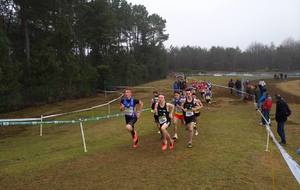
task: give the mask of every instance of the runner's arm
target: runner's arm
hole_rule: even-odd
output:
[[[201,108],[201,107],[198,101],[196,102],[194,103],[196,103],[196,107],[193,108],[193,111],[195,111]]]
[[[182,111],[186,112],[188,110],[182,106],[184,106],[184,101],[182,101],[181,100],[180,105],[177,106],[181,109],[182,109]]]
[[[187,108],[185,108],[182,106],[179,107],[185,112],[187,111]]]
[[[198,101],[200,108],[199,109],[203,108],[203,105],[200,99]]]
[[[158,112],[157,111],[158,103],[156,103],[154,109],[154,113],[157,114]]]
[[[120,104],[120,111],[124,111],[125,110],[125,106],[121,103]]]
[[[139,110],[137,112],[137,117],[139,117],[142,111],[143,107],[143,103],[140,99],[139,102]]]
[[[173,116],[174,109],[174,105],[169,103],[167,103],[167,105],[169,108],[169,115],[171,119]]]

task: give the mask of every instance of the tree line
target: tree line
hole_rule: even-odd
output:
[[[168,61],[169,69],[173,71],[208,71],[212,70],[225,71],[282,71],[286,72],[291,71],[300,70],[300,41],[296,41],[290,38],[284,40],[277,48],[274,44],[266,45],[259,43],[252,43],[247,49],[243,51],[238,47],[234,48],[212,47],[209,49],[198,47],[192,47],[188,46],[182,47],[171,47],[168,52]]]
[[[16,109],[26,106],[35,104],[53,102],[68,98],[87,96],[95,93],[97,89],[104,89],[114,85],[132,85],[165,77],[168,69],[167,62],[167,52],[162,43],[168,39],[165,29],[166,21],[160,16],[156,14],[149,14],[145,6],[139,5],[133,5],[125,0],[51,0],[47,1],[41,0],[0,0],[0,111],[4,111]]]
[[[169,38],[165,30],[167,21],[157,14],[149,14],[145,6],[139,5],[133,5],[124,0],[0,0],[0,112],[17,109],[30,105],[54,102],[69,98],[88,96],[96,93],[97,89],[107,89],[115,85],[132,85],[163,78],[171,71],[205,71],[214,70],[237,71],[292,71],[300,69],[300,42],[288,39],[278,46],[255,43],[251,45],[244,51],[238,48],[213,47],[209,49],[198,47],[173,47],[166,49],[163,44]]]

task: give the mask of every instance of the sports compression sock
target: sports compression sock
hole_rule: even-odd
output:
[[[135,132],[134,127],[131,131],[132,138],[134,138]]]

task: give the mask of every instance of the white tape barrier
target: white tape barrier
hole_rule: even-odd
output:
[[[68,112],[57,114],[49,115],[47,116],[43,116],[43,119],[51,118],[60,116],[72,114],[81,112],[88,111],[98,108],[103,107],[115,102],[116,101],[122,98],[123,96],[123,94],[120,95],[120,96],[106,103],[99,105],[88,108],[83,109],[79,110],[75,110],[75,111]]]
[[[15,119],[0,119],[0,122],[4,122],[17,121],[37,121],[42,119],[40,118],[19,118]]]
[[[258,110],[258,111],[262,117],[265,121],[266,123],[266,127],[267,133],[271,136],[273,141],[279,150],[284,159],[291,171],[294,176],[299,184],[300,184],[300,167],[296,161],[294,160],[293,159],[286,151],[278,142],[273,133],[270,127],[270,124],[264,116],[260,110]],[[267,146],[268,148],[268,143]]]
[[[161,87],[163,88],[159,87],[147,86],[138,86],[134,87],[129,87],[129,88],[133,89],[147,89],[158,90],[162,90],[173,91],[173,89],[167,88]],[[124,89],[128,88],[128,87],[128,86],[115,86],[115,88]]]
[[[102,90],[98,90],[98,92],[109,93],[120,93],[117,91],[110,91]]]
[[[273,141],[279,150],[284,159],[291,171],[294,176],[299,184],[300,184],[300,167],[296,161],[292,159],[292,158],[286,151],[278,142],[273,133],[270,127],[270,124],[263,115],[261,111],[259,109],[257,110],[265,121],[267,125],[266,126],[267,133],[268,133],[266,150],[268,150],[269,140],[269,135],[270,135]],[[223,88],[230,89],[246,94],[253,96],[253,95],[250,94],[242,91],[236,90],[236,89],[220,85],[214,84],[211,85]],[[257,107],[255,103],[255,107]]]
[[[259,109],[257,110],[265,121],[267,125],[266,124],[266,129],[268,134],[267,141],[267,147],[266,149],[268,150],[269,139],[269,135],[270,135],[273,141],[279,150],[281,154],[286,162],[292,173],[296,179],[299,184],[300,184],[300,167],[296,161],[292,159],[292,158],[286,151],[278,142],[273,133],[270,127],[270,124],[263,115]],[[228,87],[220,85],[214,84],[212,85],[215,86],[228,89],[232,89],[236,91],[238,91],[238,90]],[[241,93],[245,93],[246,94],[251,95],[251,94],[244,92],[240,91]],[[257,107],[255,103],[255,107]]]
[[[248,92],[241,91],[234,88],[229,87],[216,84],[213,84],[212,82],[212,86],[214,86],[228,89],[234,90],[234,91],[249,95],[254,97],[255,95],[247,93]]]
[[[155,87],[147,86],[138,86],[134,87],[124,86],[115,86],[115,88],[124,89],[128,88],[141,89],[157,89]]]
[[[94,106],[92,107],[79,110],[57,114],[50,115],[39,117],[41,118],[24,118],[8,119],[0,119],[0,122],[17,121],[40,121],[42,119],[52,118],[55,117],[77,113],[81,112],[88,111],[98,108],[103,107],[115,102],[123,97],[123,96],[122,92],[121,95],[118,97],[106,103],[99,105]]]

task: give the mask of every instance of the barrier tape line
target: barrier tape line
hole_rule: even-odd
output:
[[[129,87],[129,88],[140,89],[156,89],[156,87],[148,86],[137,86],[133,87],[127,86],[115,86],[115,88],[125,89]]]
[[[294,176],[299,184],[300,184],[300,167],[299,165],[287,152],[278,142],[270,127],[270,124],[259,109],[256,111],[258,111],[266,123],[266,129],[267,131],[271,137],[273,141],[279,150],[284,159],[291,171]]]
[[[115,88],[124,89],[128,88],[135,89],[145,89],[160,90],[173,91],[173,89],[161,87],[146,86],[134,86],[136,87],[128,86],[115,86]]]
[[[241,91],[234,88],[229,87],[216,84],[213,84],[212,82],[212,86],[214,86],[228,89],[234,90],[234,91],[249,95],[253,97],[255,97],[255,95],[247,93],[248,92]]]
[[[126,115],[123,113],[116,113],[118,114],[104,115],[106,116],[91,117],[82,119],[72,120],[65,120],[47,121],[2,121],[0,122],[0,126],[4,126],[21,125],[32,125],[49,124],[71,124],[83,122],[97,121],[107,119],[123,116]],[[143,112],[151,110],[149,109],[151,108],[146,108],[142,110]]]
[[[18,118],[14,119],[0,119],[0,122],[6,122],[17,121],[15,122],[22,121],[34,121],[41,120],[41,118]]]
[[[275,137],[275,136],[270,127],[270,124],[263,115],[261,111],[258,108],[257,110],[265,121],[267,125],[266,126],[267,133],[270,135],[275,145],[276,145],[285,161],[287,164],[290,170],[298,183],[299,185],[300,183],[300,167],[298,163],[294,160],[293,159],[281,145],[280,145]],[[224,88],[231,89],[238,91],[237,90],[232,88],[220,85],[213,85],[216,86]],[[252,95],[248,93],[244,92],[243,93],[250,95]],[[255,107],[258,107],[256,106],[258,105],[254,104]],[[241,90],[240,92],[242,92]]]
[[[68,112],[57,114],[55,114],[41,117],[44,119],[56,117],[70,114],[84,112],[84,111],[88,111],[98,108],[106,106],[118,100],[123,97],[123,95],[122,93],[119,97],[112,100],[106,103],[99,105],[88,108],[83,109],[79,110],[75,110],[75,111]]]
[[[106,106],[122,98],[123,97],[123,93],[120,93],[122,94],[118,97],[106,103],[95,106],[88,108],[77,110],[69,112],[62,113],[49,115],[43,116],[39,118],[25,118],[7,119],[0,119],[0,122],[19,122],[24,121],[22,122],[31,121],[40,121],[42,117],[44,119],[56,117],[66,115],[88,111],[98,108]],[[115,92],[117,92],[116,90]]]

